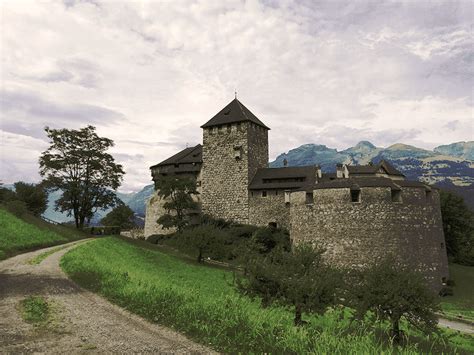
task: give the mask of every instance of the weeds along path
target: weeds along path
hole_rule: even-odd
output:
[[[88,242],[84,240],[67,244],[66,247],[48,256],[37,265],[30,261],[57,247],[47,248],[16,256],[0,262],[0,353],[80,353],[84,352],[111,353],[213,353],[210,349],[192,342],[182,335],[170,329],[150,323],[110,303],[101,297],[83,289],[67,278],[59,266],[59,262],[64,253],[78,244]],[[20,307],[20,302],[31,295],[44,297],[48,302],[50,309],[50,316],[46,323],[32,325],[23,320]]]

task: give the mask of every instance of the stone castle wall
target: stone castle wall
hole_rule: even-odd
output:
[[[290,205],[285,203],[285,191],[269,190],[267,192],[267,196],[262,197],[262,191],[252,191],[250,195],[249,204],[249,224],[260,226],[267,226],[274,222],[278,228],[283,228],[289,230],[290,214]]]
[[[241,122],[217,127],[203,128],[203,163],[201,172],[202,190],[202,212],[215,217],[242,223],[249,223],[249,193],[248,188],[251,178],[258,168],[268,166],[268,135],[266,130],[250,122]],[[236,160],[236,154],[240,154],[240,158]],[[249,154],[249,145],[251,141],[251,148]]]
[[[306,191],[291,193],[290,217],[291,221],[290,234],[294,243],[307,242],[316,243],[327,249],[325,256],[329,261],[337,265],[349,267],[363,267],[370,263],[391,253],[415,269],[424,272],[432,287],[436,289],[441,288],[443,278],[448,278],[448,265],[439,202],[439,195],[437,189],[426,195],[424,188],[414,187],[402,187],[402,203],[392,202],[390,188],[361,188],[361,203],[351,202],[350,189],[345,188],[335,189],[317,189],[313,191],[314,204],[306,204]]]

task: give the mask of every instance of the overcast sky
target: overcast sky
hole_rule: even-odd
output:
[[[437,145],[473,139],[473,1],[409,1],[405,2],[361,1],[231,1],[218,0],[188,1],[16,1],[1,1],[1,152],[0,181],[38,181],[38,156],[48,146],[43,126],[77,128],[90,124],[97,126],[99,135],[113,139],[116,144],[112,152],[127,172],[122,191],[137,190],[150,182],[149,167],[188,145],[200,143],[202,138],[201,126],[234,97],[234,89],[238,90],[238,98],[270,128],[270,158],[305,143],[323,144],[343,150],[363,139],[384,147],[400,142],[431,149]]]

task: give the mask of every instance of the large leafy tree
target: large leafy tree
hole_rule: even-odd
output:
[[[284,304],[294,308],[294,325],[299,326],[305,323],[302,318],[303,312],[320,313],[324,312],[328,307],[337,303],[337,295],[340,282],[339,272],[323,263],[322,256],[324,250],[307,244],[294,245],[290,253],[282,248],[276,248],[264,257],[260,256],[256,253],[250,259],[246,267],[246,274],[241,279],[237,279],[237,289],[245,295],[260,297],[264,306],[274,303]]]
[[[474,265],[474,214],[466,205],[462,197],[448,191],[440,190],[440,196],[441,208],[446,245],[448,255],[457,263],[468,265]]]
[[[44,128],[50,141],[50,147],[43,152],[39,160],[40,166],[40,173],[43,177],[45,185],[50,189],[62,191],[62,196],[56,202],[56,210],[67,212],[69,216],[73,216],[77,228],[82,228],[86,222],[89,222],[95,212],[100,209],[104,210],[117,204],[118,200],[115,193],[116,189],[120,186],[124,173],[122,166],[116,163],[112,155],[106,151],[114,145],[112,140],[97,135],[95,127],[89,126],[77,130],[71,129],[56,129]]]
[[[156,185],[159,196],[166,201],[162,207],[168,212],[162,216],[156,221],[166,229],[175,228],[180,232],[183,228],[189,224],[190,220],[190,213],[194,212],[198,207],[197,203],[192,197],[197,194],[195,179],[190,177],[180,177],[171,175],[172,176],[161,176]]]

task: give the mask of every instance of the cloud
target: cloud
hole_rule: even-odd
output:
[[[32,92],[10,91],[1,91],[0,100],[0,104],[2,108],[1,117],[1,128],[7,132],[25,134],[38,138],[44,136],[43,130],[45,126],[56,127],[75,127],[88,124],[94,125],[109,126],[119,121],[125,120],[124,115],[116,111],[107,108],[86,104],[58,102],[42,97],[40,94]]]
[[[150,181],[148,167],[168,157],[186,145],[200,143],[202,135],[199,127],[231,100],[236,88],[240,100],[270,127],[271,157],[305,143],[323,143],[341,150],[365,138],[385,147],[400,140],[426,148],[455,141],[473,140],[472,120],[473,42],[471,34],[472,10],[469,1],[424,2],[283,0],[138,2],[70,1],[32,2],[25,6],[13,1],[2,2],[3,26],[7,29],[0,44],[2,52],[2,85],[8,96],[2,103],[2,129],[19,135],[41,138],[43,125],[71,127],[93,124],[98,127],[98,133],[115,141],[114,153],[122,155],[127,173],[124,189],[137,188]]]

